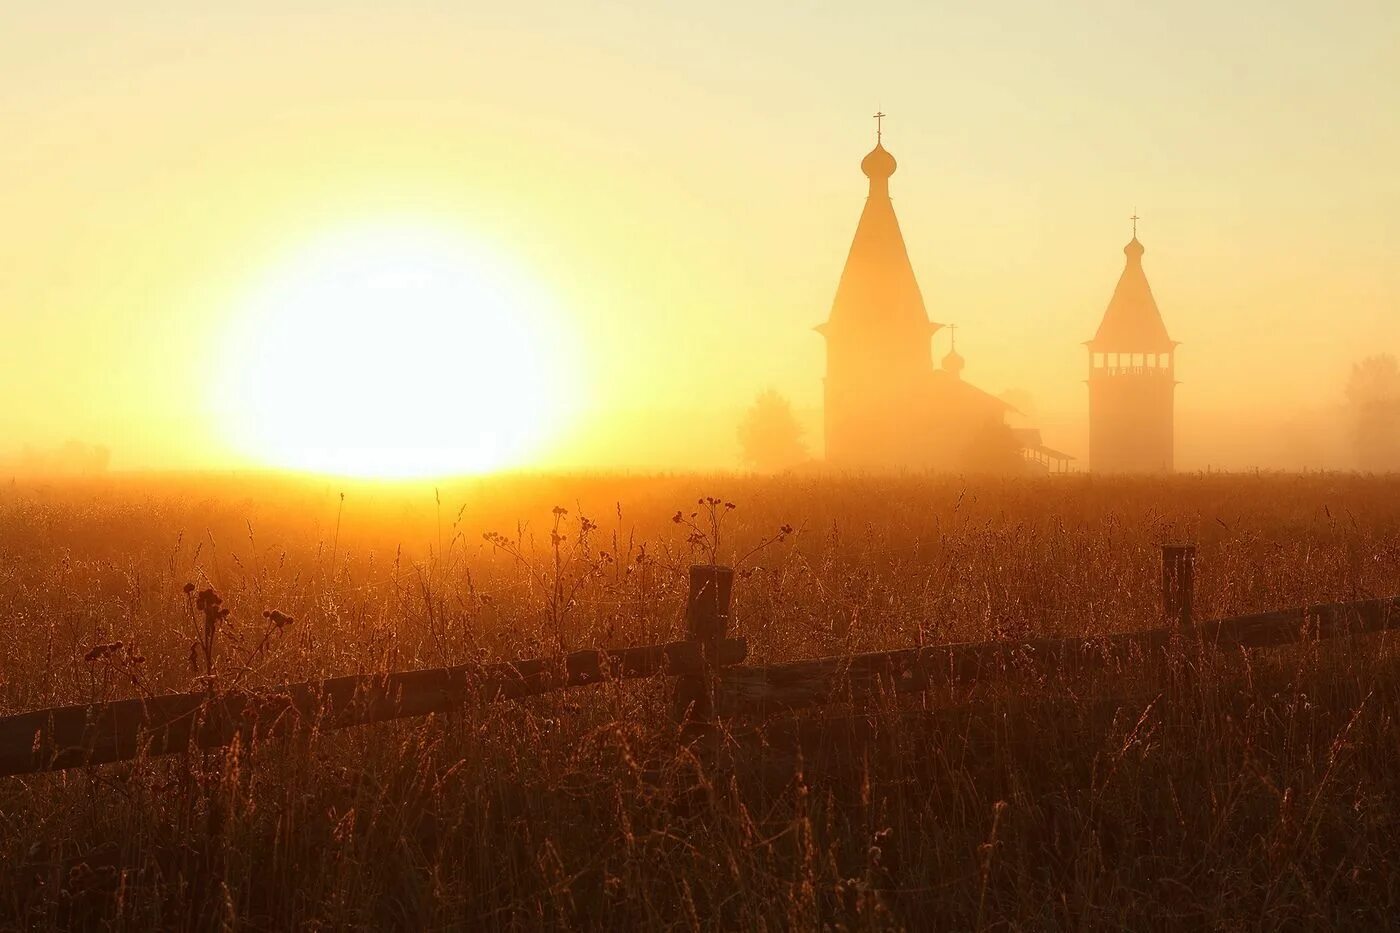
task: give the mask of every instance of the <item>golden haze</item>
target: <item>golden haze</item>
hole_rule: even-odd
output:
[[[208,383],[245,377],[250,365],[223,337],[260,281],[308,244],[347,228],[408,223],[458,229],[522,266],[566,316],[587,408],[530,456],[528,466],[732,466],[738,410],[766,384],[780,388],[817,431],[822,347],[809,328],[824,318],[864,188],[854,165],[870,143],[867,116],[877,103],[893,114],[886,137],[901,157],[897,206],[933,319],[956,322],[971,376],[990,390],[1023,389],[1061,446],[1083,453],[1083,347],[1111,289],[1131,208],[1142,211],[1153,286],[1182,341],[1179,465],[1336,466],[1332,441],[1293,442],[1326,431],[1352,360],[1400,344],[1400,268],[1392,259],[1400,221],[1400,68],[1393,54],[1397,7],[1366,1],[1335,10],[1302,3],[1083,8],[1028,2],[993,11],[899,3],[874,11],[822,6],[793,21],[782,8],[716,3],[702,9],[415,4],[294,11],[266,1],[217,9],[178,4],[107,5],[73,2],[8,9],[0,45],[8,79],[0,93],[0,308],[8,327],[0,353],[0,454],[75,439],[112,446],[117,467],[250,465],[208,402]]]

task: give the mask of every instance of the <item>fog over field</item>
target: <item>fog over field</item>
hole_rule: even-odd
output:
[[[1044,444],[1088,463],[1088,354],[1133,235],[1146,245],[1144,266],[1176,353],[1179,469],[1336,469],[1358,465],[1344,413],[1351,367],[1371,356],[1400,353],[1400,222],[1397,12],[1392,2],[1366,0],[1335,12],[1304,3],[1068,10],[1027,0],[994,10],[895,3],[871,14],[825,8],[794,20],[785,9],[720,2],[695,15],[668,8],[448,5],[418,2],[313,11],[260,2],[221,7],[143,2],[119,10],[85,1],[12,10],[0,40],[10,79],[0,91],[1,203],[0,463],[73,441],[111,449],[113,469],[285,467],[367,475],[520,469],[730,469],[742,464],[734,429],[753,397],[770,385],[794,404],[814,456],[823,450],[823,339],[811,330],[828,318],[868,188],[860,161],[880,134],[899,167],[888,185],[929,320],[934,364],[956,343],[972,385],[1031,398]],[[496,439],[483,451],[469,435],[489,429]],[[385,450],[419,449],[411,466]]]

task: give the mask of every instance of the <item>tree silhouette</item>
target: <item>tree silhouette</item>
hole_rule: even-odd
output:
[[[802,430],[787,399],[771,387],[760,393],[739,424],[738,437],[745,463],[760,471],[775,471],[790,467],[806,459],[808,455],[802,439]]]
[[[1400,469],[1400,365],[1392,354],[1384,354],[1369,357],[1354,365],[1346,389],[1346,395],[1352,418],[1353,439],[1357,465],[1364,470],[1383,471]]]

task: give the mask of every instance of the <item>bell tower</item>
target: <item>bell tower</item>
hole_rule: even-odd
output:
[[[1168,472],[1173,470],[1175,362],[1176,342],[1170,339],[1143,269],[1142,258],[1146,250],[1137,237],[1137,215],[1133,215],[1133,238],[1124,248],[1126,264],[1094,338],[1086,343],[1089,353],[1089,398],[1090,470],[1102,473],[1137,473]]]
[[[933,370],[930,336],[941,326],[930,322],[889,194],[889,181],[898,164],[882,144],[882,113],[877,113],[877,144],[859,165],[870,187],[827,321],[815,329],[825,337],[827,363],[824,384],[825,445],[827,461],[834,466],[852,468],[906,468],[928,461],[929,388]]]

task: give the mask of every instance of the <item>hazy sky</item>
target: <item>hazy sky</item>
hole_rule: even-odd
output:
[[[581,391],[593,410],[735,408],[770,383],[807,409],[819,405],[823,354],[813,326],[825,318],[866,190],[857,163],[872,144],[874,109],[887,111],[885,142],[901,165],[890,186],[932,318],[957,324],[968,379],[992,391],[1023,388],[1043,411],[1071,416],[1085,409],[1084,350],[1121,269],[1130,213],[1139,210],[1147,272],[1179,352],[1179,411],[1272,412],[1335,403],[1352,359],[1400,344],[1400,2],[886,3],[347,3],[122,3],[0,0],[0,403],[0,449],[73,437],[111,444],[121,465],[208,462],[231,456],[208,385],[248,378],[226,335],[259,282],[306,243],[342,228],[419,222],[456,227],[517,262],[566,316]],[[616,436],[615,425],[576,430],[595,438]]]

